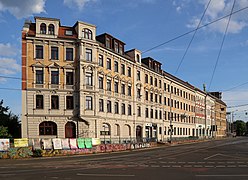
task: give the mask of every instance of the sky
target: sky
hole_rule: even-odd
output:
[[[223,92],[223,100],[228,107],[248,104],[248,80],[247,76],[248,62],[248,0],[225,0],[0,0],[0,99],[4,99],[4,105],[9,107],[14,114],[21,116],[22,101],[21,96],[21,32],[25,19],[33,21],[35,16],[58,18],[63,26],[72,26],[78,21],[86,22],[97,26],[97,34],[108,33],[121,40],[126,43],[125,50],[129,50],[135,48],[141,50],[143,58],[149,56],[161,62],[164,70],[201,89],[205,83],[208,91],[219,91]],[[248,106],[243,106],[239,107],[229,108],[227,111],[234,112],[235,119],[240,119],[248,121],[248,116],[246,113]],[[232,17],[228,16],[233,12]]]

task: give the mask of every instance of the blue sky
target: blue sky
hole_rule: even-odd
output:
[[[21,79],[10,79],[5,76],[21,78],[21,30],[26,18],[34,21],[34,16],[39,16],[59,18],[62,25],[71,26],[78,20],[97,25],[97,35],[106,32],[111,34],[126,43],[126,50],[134,48],[145,51],[151,48],[192,30],[196,28],[207,5],[210,0],[0,0],[0,99],[4,99],[4,104],[9,106],[14,113],[20,115],[21,111]],[[164,70],[202,89],[203,82],[209,91],[223,91],[223,99],[228,106],[248,104],[248,81],[247,77],[248,59],[247,53],[248,45],[248,8],[232,15],[221,53],[217,65],[211,86],[210,85],[211,78],[221,45],[228,20],[228,17],[198,30],[187,52],[177,73],[176,71],[188,45],[193,35],[193,33],[187,35],[143,54],[143,57],[150,56],[162,63]],[[233,5],[233,0],[212,0],[209,5],[205,14],[201,22],[201,25],[211,22],[230,13]],[[245,116],[245,111],[248,106],[230,109],[230,111],[238,110],[235,117],[241,119],[248,120],[248,116]],[[248,6],[248,0],[236,0],[233,12]],[[229,91],[224,91],[237,86],[240,86]]]

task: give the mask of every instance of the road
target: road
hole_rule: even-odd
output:
[[[248,137],[235,138],[190,144],[186,144],[167,147],[161,147],[150,149],[136,151],[122,152],[107,154],[99,154],[84,156],[56,157],[48,158],[40,158],[16,160],[0,160],[0,180],[27,180],[36,180],[45,179],[50,180],[59,179],[70,180],[74,179],[93,180],[135,180],[168,179],[175,180],[179,179],[187,180],[191,180],[195,179],[200,180],[234,180],[248,180]]]

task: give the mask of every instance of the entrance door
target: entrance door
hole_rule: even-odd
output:
[[[65,126],[65,138],[76,138],[76,128],[75,123],[71,122],[67,122]]]
[[[142,140],[142,127],[141,126],[137,126],[136,129],[136,138],[138,142],[141,142]]]

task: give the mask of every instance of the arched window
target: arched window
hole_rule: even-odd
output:
[[[103,123],[101,129],[100,134],[103,135],[110,135],[110,125],[106,123]]]
[[[57,124],[51,121],[45,121],[39,124],[39,135],[57,135]]]
[[[138,53],[136,56],[136,60],[139,64],[140,62],[140,57]]]
[[[75,123],[71,122],[67,122],[65,126],[65,138],[76,138],[76,127]]]
[[[48,34],[53,35],[54,35],[54,25],[52,24],[51,23],[48,27]]]
[[[46,34],[46,24],[44,23],[43,22],[40,26],[40,34]]]
[[[119,124],[115,124],[116,132],[116,136],[120,136],[120,125]]]
[[[90,29],[84,28],[82,32],[82,37],[88,39],[92,39],[92,31]]]

